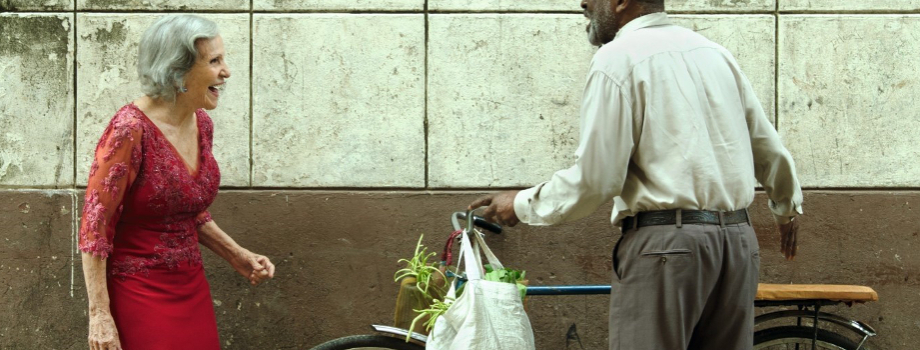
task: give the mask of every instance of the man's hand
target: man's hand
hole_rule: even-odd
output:
[[[520,222],[514,210],[514,201],[516,196],[519,191],[504,191],[506,192],[495,193],[484,196],[474,201],[468,208],[469,211],[486,205],[487,209],[481,214],[485,220],[497,223],[504,226],[512,227]]]
[[[779,225],[779,229],[781,237],[781,250],[787,260],[793,261],[797,250],[797,243],[798,221],[794,219],[788,223]]]

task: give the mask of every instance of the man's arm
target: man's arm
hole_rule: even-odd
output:
[[[798,223],[793,218],[803,213],[802,208],[803,196],[799,182],[796,175],[795,163],[787,149],[783,146],[779,136],[773,125],[767,118],[759,101],[756,97],[749,81],[742,75],[742,90],[754,161],[755,176],[764,188],[769,198],[769,205],[779,227],[781,238],[781,251],[788,260],[792,260],[796,254]]]
[[[518,192],[507,192],[485,196],[472,203],[470,207],[475,208],[484,205],[490,207],[482,214],[487,219],[507,225],[516,224],[518,220],[531,225],[550,225],[579,219],[588,216],[604,203],[621,193],[626,177],[629,161],[634,151],[638,135],[635,129],[631,102],[616,83],[599,71],[590,75],[586,85],[581,111],[581,130],[580,143],[576,153],[577,161],[572,167],[556,172],[550,180],[532,188]]]

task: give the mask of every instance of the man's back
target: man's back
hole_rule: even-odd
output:
[[[605,46],[596,53],[587,78],[581,110],[581,132],[575,164],[554,174],[550,180],[528,189],[485,196],[471,204],[471,208],[489,205],[483,215],[513,225],[518,221],[533,225],[551,225],[583,218],[611,199],[615,200],[612,223],[623,224],[620,238],[612,253],[612,288],[610,311],[610,349],[615,350],[701,349],[750,349],[753,343],[754,300],[759,274],[759,245],[745,208],[752,202],[755,179],[763,185],[780,228],[784,255],[794,256],[795,222],[791,219],[801,212],[802,197],[791,157],[734,59],[724,48],[687,29],[674,26],[663,11],[664,0],[625,1],[583,0],[582,5],[591,23],[586,27],[590,43]]]
[[[594,58],[589,76],[602,73],[616,85],[630,105],[634,143],[630,166],[615,212],[627,210],[620,217],[643,211],[682,208],[686,209],[733,210],[745,208],[752,202],[756,184],[748,122],[770,124],[763,115],[759,102],[749,105],[751,100],[756,102],[748,82],[727,50],[691,30],[668,23],[663,13],[636,20],[659,21],[651,26],[632,30],[629,25],[623,28],[615,40],[601,48]],[[752,120],[747,120],[748,109],[760,111],[760,116],[752,115]]]

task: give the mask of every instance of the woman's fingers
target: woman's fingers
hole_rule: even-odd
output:
[[[259,271],[264,269],[264,267],[259,260],[259,256],[255,254],[252,254],[249,259],[250,260],[250,264],[253,270],[255,271]]]
[[[116,339],[109,339],[105,340],[97,339],[89,339],[89,346],[90,350],[123,350],[121,346],[120,347],[120,342]]]
[[[270,260],[265,256],[257,255],[257,261],[262,268],[263,269],[259,269],[265,273],[261,275],[264,277],[272,278],[274,274],[275,268],[274,264],[272,264]]]
[[[90,317],[88,341],[89,349],[94,350],[122,350],[118,336],[118,332],[114,321],[110,315],[96,315]]]
[[[273,278],[275,267],[274,265],[267,257],[259,255],[259,261],[261,265],[265,267],[265,271],[267,272],[267,277],[272,278]]]
[[[275,270],[275,266],[267,257],[249,252],[248,255],[248,259],[251,269],[247,278],[250,282],[251,285],[255,286],[267,279],[273,278]]]
[[[269,278],[270,278],[268,269],[263,269],[259,270],[253,270],[251,274],[250,275],[249,279],[252,285],[257,285]]]

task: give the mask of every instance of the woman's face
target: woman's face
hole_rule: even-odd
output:
[[[199,55],[190,71],[185,75],[185,82],[186,92],[180,93],[180,97],[196,108],[203,108],[209,110],[216,108],[225,83],[225,79],[230,78],[230,72],[225,60],[225,51],[221,36],[217,36],[211,39],[202,39],[195,43]]]

